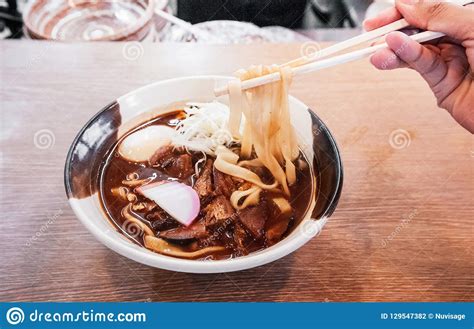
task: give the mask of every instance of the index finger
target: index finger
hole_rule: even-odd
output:
[[[372,18],[368,19],[363,22],[363,26],[366,31],[370,31],[375,29],[386,25],[398,20],[402,18],[402,16],[398,10],[394,7],[393,7],[385,9],[376,16]]]

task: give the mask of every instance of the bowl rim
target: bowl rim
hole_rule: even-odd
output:
[[[245,256],[222,260],[200,261],[178,258],[155,253],[133,243],[127,239],[121,240],[114,237],[96,226],[83,211],[73,196],[71,184],[71,164],[73,152],[83,134],[96,119],[122,98],[128,97],[141,91],[153,88],[163,84],[174,83],[184,80],[199,80],[206,79],[219,80],[233,78],[228,76],[216,75],[194,75],[157,81],[130,91],[104,107],[91,118],[79,131],[72,142],[67,154],[64,171],[64,184],[69,203],[76,216],[93,235],[98,240],[109,248],[123,256],[149,266],[178,272],[195,273],[220,273],[238,271],[252,268],[272,262],[281,258],[300,248],[315,236],[299,234],[285,244],[278,243],[270,247]],[[334,191],[325,210],[318,219],[303,219],[294,230],[295,230],[306,222],[311,222],[323,226],[334,211],[339,200],[343,184],[343,168],[341,155],[337,144],[328,127],[308,106],[298,99],[290,95],[291,100],[306,108],[312,119],[317,121],[324,131],[334,151],[336,168],[338,173]],[[111,221],[104,215],[104,220]]]

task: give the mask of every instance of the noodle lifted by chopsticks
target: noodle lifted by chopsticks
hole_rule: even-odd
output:
[[[248,70],[239,70],[236,74],[240,80],[231,81],[228,86],[230,103],[229,129],[235,140],[241,141],[240,159],[250,159],[254,153],[257,160],[250,160],[267,168],[274,177],[275,181],[286,195],[290,195],[289,188],[296,180],[296,169],[293,162],[298,156],[299,152],[295,134],[290,120],[288,90],[291,83],[291,71],[290,67],[266,66],[251,66]],[[231,201],[235,208],[240,208],[252,204],[258,203],[258,196],[262,189],[274,189],[276,184],[269,185],[262,183],[260,179],[256,174],[241,166],[249,163],[249,161],[243,161],[237,163],[240,157],[229,154],[230,150],[223,148],[216,151],[217,158],[215,165],[217,169],[225,173],[245,180],[252,183],[253,187],[246,193],[239,191],[234,192]],[[260,86],[243,91],[241,87],[241,81],[280,71],[281,80],[273,83]],[[244,196],[248,197],[240,206],[238,202]],[[242,132],[240,127],[244,121]]]

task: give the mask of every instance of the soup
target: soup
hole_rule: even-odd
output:
[[[282,212],[274,202],[286,197],[280,191],[265,191],[261,193],[258,205],[239,210],[233,208],[230,202],[232,192],[245,189],[248,184],[244,181],[223,173],[213,166],[215,159],[200,152],[187,152],[182,148],[165,145],[156,150],[150,160],[134,162],[124,157],[119,150],[121,145],[128,136],[153,126],[177,127],[185,116],[184,110],[179,110],[155,119],[133,130],[119,141],[110,151],[108,157],[101,170],[100,187],[100,196],[104,208],[111,220],[120,231],[135,242],[152,250],[175,257],[194,259],[223,259],[237,257],[269,247],[284,238],[299,222],[304,216],[312,194],[312,172],[304,156],[300,153],[297,163],[297,182],[290,187],[289,203],[291,207],[290,211]],[[189,226],[183,225],[155,203],[139,192],[139,188],[164,181],[169,182],[178,182],[192,187],[199,196],[200,210],[198,215]],[[167,243],[154,249],[146,245],[145,239],[147,231],[153,236],[161,239]],[[251,170],[259,173],[265,182],[270,183],[272,178],[268,171],[261,167],[255,167]],[[238,146],[232,150],[238,152]]]

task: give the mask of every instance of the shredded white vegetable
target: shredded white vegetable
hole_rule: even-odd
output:
[[[215,150],[220,145],[228,147],[233,143],[238,141],[233,138],[228,126],[230,111],[228,106],[219,102],[216,101],[208,103],[187,103],[188,108],[185,108],[186,118],[182,120],[176,128],[177,132],[172,138],[172,144],[176,146],[180,146],[184,147],[188,150],[193,151],[203,152],[210,155],[215,156]]]

